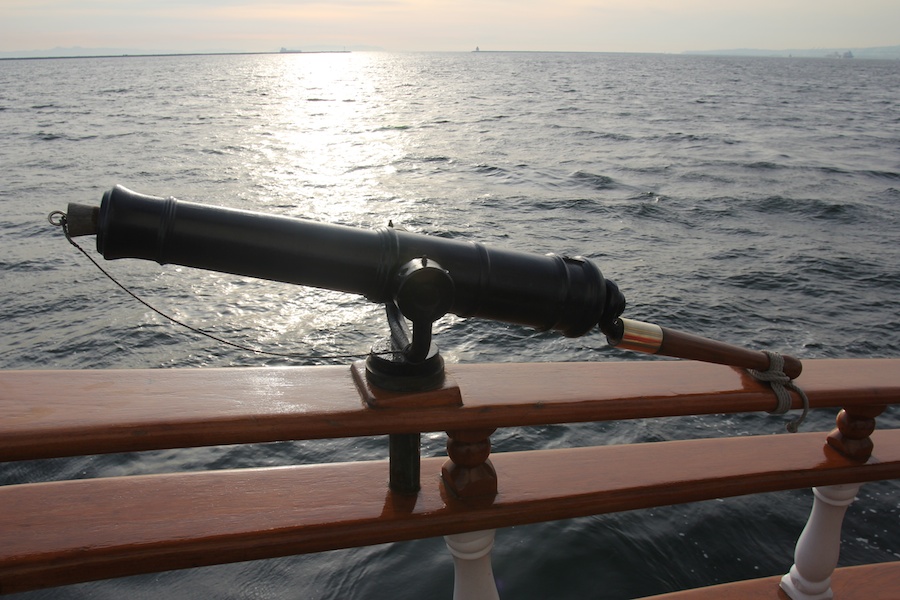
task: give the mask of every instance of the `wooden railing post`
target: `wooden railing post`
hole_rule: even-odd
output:
[[[477,504],[492,503],[498,489],[496,472],[489,458],[491,449],[490,436],[495,429],[449,431],[447,446],[449,458],[442,467],[442,479],[445,490],[456,498]],[[495,536],[495,530],[485,530],[445,536],[445,541],[454,559],[454,600],[500,600],[493,574],[490,555]]]
[[[830,600],[833,596],[831,585],[831,576],[838,563],[840,550],[842,522],[847,509],[856,497],[861,484],[846,484],[813,488],[814,500],[812,512],[795,548],[795,563],[781,581],[780,586],[792,600]],[[827,437],[827,445],[850,458],[863,463],[870,458],[874,446],[870,437],[875,429],[875,418],[884,411],[885,405],[843,408],[837,416],[836,427]]]
[[[490,436],[496,429],[484,429],[480,430],[450,431],[448,435],[447,449],[449,458],[442,467],[442,478],[445,488],[458,498],[469,500],[492,500],[497,493],[497,477],[496,472],[489,458],[491,447]]]
[[[881,405],[873,406],[849,407],[841,410],[836,419],[836,428],[829,434],[827,439],[828,445],[847,457],[863,462],[868,460],[873,450],[873,443],[870,437],[875,429],[876,423],[875,418],[885,410],[886,406]]]

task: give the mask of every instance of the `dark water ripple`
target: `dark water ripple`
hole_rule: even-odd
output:
[[[777,349],[803,358],[900,356],[900,320],[895,306],[900,280],[900,167],[893,131],[900,120],[900,63],[631,55],[484,53],[401,55],[356,53],[348,55],[236,56],[0,61],[0,156],[4,169],[1,193],[0,310],[3,316],[0,366],[7,369],[193,367],[298,364],[293,361],[244,353],[180,330],[119,292],[46,223],[46,214],[71,202],[94,203],[116,182],[147,193],[370,228],[392,222],[408,230],[541,253],[553,252],[591,257],[628,295],[630,316],[752,347]],[[625,598],[740,578],[784,573],[810,504],[808,490],[513,528],[499,532],[494,567],[504,597]],[[245,344],[311,355],[303,364],[335,364],[328,354],[363,353],[385,332],[381,308],[347,295],[134,261],[104,264],[127,285],[172,315]],[[23,598],[388,598],[401,586],[412,597],[449,598],[453,569],[440,539],[98,582],[18,596]],[[220,447],[0,464],[1,483],[172,471],[383,458],[384,439],[363,439]],[[494,434],[495,451],[780,432],[785,418],[762,415],[719,416],[509,429]],[[447,360],[462,362],[650,360],[607,348],[600,334],[572,339],[503,324],[447,317],[436,325],[437,339]],[[898,559],[897,483],[865,485],[845,527],[844,564]],[[426,434],[424,454],[442,455],[444,435]],[[828,430],[834,414],[811,414],[810,430]],[[897,411],[887,411],[879,423],[900,427]]]

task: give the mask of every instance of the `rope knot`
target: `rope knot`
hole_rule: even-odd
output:
[[[779,353],[766,350],[762,350],[769,358],[769,366],[767,370],[762,371],[747,369],[748,373],[755,379],[761,382],[768,383],[775,394],[778,402],[775,408],[769,414],[781,415],[786,413],[790,410],[792,402],[789,390],[796,392],[803,402],[803,411],[801,415],[786,424],[786,431],[793,433],[797,432],[800,425],[807,415],[809,408],[809,401],[804,391],[795,384],[792,379],[783,372],[784,360]]]

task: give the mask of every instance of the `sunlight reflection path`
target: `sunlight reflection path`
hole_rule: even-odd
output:
[[[362,223],[367,199],[382,199],[386,193],[380,189],[381,175],[405,155],[405,142],[402,125],[388,123],[390,107],[379,91],[382,82],[373,57],[363,54],[318,54],[281,57],[272,66],[279,73],[271,92],[273,96],[263,120],[268,131],[251,132],[254,145],[264,158],[251,176],[266,184],[266,194],[259,200],[296,211],[295,215],[350,224]]]

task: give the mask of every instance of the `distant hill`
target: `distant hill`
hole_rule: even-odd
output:
[[[834,48],[800,49],[769,50],[763,49],[735,49],[703,51],[687,51],[683,54],[698,55],[741,56],[796,57],[825,58],[843,57],[848,52],[852,53],[853,58],[866,59],[900,59],[900,45],[892,46],[861,48]]]

